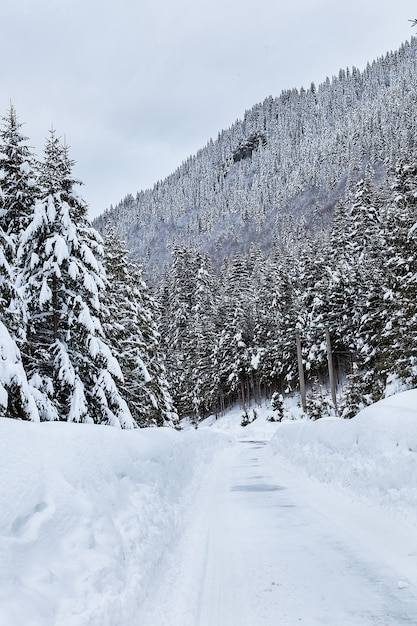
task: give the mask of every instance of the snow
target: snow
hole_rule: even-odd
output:
[[[5,325],[0,320],[0,407],[7,409],[9,399],[9,395],[8,391],[13,387],[20,392],[20,401],[28,417],[34,421],[39,421],[39,415],[26,375],[21,359],[20,351]]]
[[[49,286],[48,287],[47,279],[45,276],[42,281],[42,285],[39,297],[39,303],[41,307],[47,302],[51,300],[52,298],[52,292]]]
[[[55,200],[54,196],[50,195],[49,195],[47,199],[47,202],[46,213],[49,224],[53,224],[56,218],[56,211]]]
[[[59,380],[63,381],[70,386],[74,388],[74,394],[72,395],[77,395],[77,389],[78,385],[75,385],[75,383],[77,376],[69,355],[68,352],[68,347],[64,343],[59,340],[56,340],[55,345],[55,362],[58,367],[58,376]]]
[[[85,289],[91,294],[97,294],[98,292],[97,282],[95,276],[90,276],[92,275],[86,272],[85,271],[83,281]]]
[[[39,263],[39,256],[37,253],[33,252],[32,252],[30,260],[30,269],[33,269],[37,267]]]
[[[77,278],[79,274],[79,270],[76,263],[74,261],[70,261],[69,265],[68,266],[68,273],[71,278],[75,281]]]
[[[82,421],[88,413],[88,405],[85,397],[84,386],[82,382],[78,376],[76,376],[74,382],[74,390],[71,399],[71,407],[68,416],[68,422],[78,422]]]
[[[257,353],[252,355],[251,362],[251,368],[255,370],[257,370],[259,366],[259,364],[262,354],[262,352],[258,351]]]
[[[287,421],[281,423],[271,442],[271,446],[275,454],[294,463],[309,475],[321,481],[349,489],[361,497],[370,499],[389,510],[401,514],[417,524],[417,390],[409,390],[383,400],[363,410],[352,420],[343,420],[335,418],[326,418],[315,421]]]
[[[61,265],[65,259],[68,259],[70,253],[68,248],[67,241],[61,235],[56,235],[54,239],[54,254],[58,264]]]
[[[86,244],[82,244],[81,249],[81,255],[85,263],[93,270],[98,273],[99,271],[99,266],[96,258],[94,253],[91,250]]]
[[[86,424],[22,422],[0,418],[0,624],[7,626],[130,626],[211,626],[218,624],[246,626],[291,626],[301,623],[311,626],[361,626],[413,624],[417,613],[417,389],[383,399],[351,420],[327,418],[316,421],[289,418],[280,423],[266,420],[274,414],[269,406],[256,407],[258,418],[246,427],[241,427],[242,409],[236,408],[219,419],[209,418],[196,430],[190,427],[178,432],[170,428],[126,430]],[[299,417],[299,408],[285,404],[286,418]]]
[[[169,428],[126,431],[104,426],[61,423],[32,423],[0,418],[0,625],[5,626],[23,626],[82,625],[113,626],[134,624],[138,608],[146,596],[151,579],[167,546],[176,541],[187,504],[186,495],[199,478],[216,450],[228,443],[224,435],[190,430],[182,434]]]
[[[96,317],[91,315],[90,311],[88,307],[84,302],[80,299],[81,310],[78,317],[78,321],[93,337],[96,333],[99,325],[98,321]],[[91,351],[91,355],[94,356],[94,355]]]
[[[365,485],[353,481],[350,488],[342,488],[327,476],[327,483],[309,475],[298,456],[290,454],[302,438],[304,446],[316,453],[314,467],[327,462],[321,458],[322,449],[317,447],[315,429],[326,430],[326,424],[350,424],[341,420],[313,422],[307,421],[271,423],[264,419],[271,411],[257,408],[259,418],[243,429],[240,425],[242,410],[236,410],[212,425],[238,437],[236,444],[224,450],[195,500],[192,518],[178,547],[168,556],[166,576],[161,570],[160,584],[139,613],[141,626],[210,626],[214,624],[234,624],[238,626],[294,626],[301,623],[311,626],[364,626],[413,624],[417,613],[417,511],[413,511],[413,525],[406,522],[398,512],[388,510],[376,501]],[[391,429],[384,427],[384,436],[367,449],[370,459],[380,448],[396,449],[396,419],[403,411],[415,420],[416,392],[401,398],[391,414]],[[326,437],[325,447],[341,461],[349,458],[349,444],[339,432]],[[358,418],[368,436],[363,438],[363,449],[379,432],[373,416],[379,414],[380,404]],[[277,443],[282,434],[287,451],[285,459],[279,454]],[[398,465],[398,470],[408,486],[414,481]]]
[[[24,161],[20,164],[20,168],[19,168],[22,174],[25,174],[30,175],[32,172],[32,168],[29,162],[28,161]]]

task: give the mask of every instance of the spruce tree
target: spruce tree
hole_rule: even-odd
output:
[[[173,250],[173,260],[172,265],[165,279],[165,294],[160,298],[161,304],[161,331],[168,372],[168,377],[171,383],[174,403],[178,410],[180,416],[193,416],[193,405],[191,399],[190,382],[187,371],[187,363],[188,357],[187,348],[190,344],[190,335],[192,331],[191,319],[193,307],[195,303],[195,262],[193,250],[178,247]]]
[[[125,400],[119,395],[118,384],[123,379],[119,364],[111,352],[100,321],[103,310],[102,299],[106,283],[106,276],[101,260],[103,252],[101,238],[91,227],[87,217],[87,206],[75,189],[77,183],[72,174],[73,164],[68,155],[68,148],[60,143],[52,130],[45,148],[45,159],[40,180],[41,194],[35,206],[32,218],[22,236],[18,256],[20,267],[19,284],[27,303],[29,317],[25,355],[28,371],[33,382],[49,401],[41,406],[41,418],[85,422],[103,423],[130,428],[135,424]]]
[[[0,134],[0,224],[10,240],[10,244],[6,250],[6,257],[13,270],[20,237],[30,221],[35,201],[38,194],[36,164],[35,158],[26,143],[28,139],[21,132],[22,124],[18,122],[16,112],[12,104],[7,114],[2,118],[3,124]]]
[[[417,324],[416,301],[417,279],[417,163],[403,160],[397,164],[392,191],[392,198],[387,210],[385,223],[387,284],[385,288],[384,299],[386,310],[386,322],[382,332],[382,345],[380,367],[385,380],[389,385],[389,393],[402,388],[408,388],[417,386]]]
[[[124,379],[120,387],[136,422],[142,427],[153,425],[161,426],[174,424],[177,420],[168,386],[161,352],[160,339],[155,319],[156,303],[148,293],[147,287],[142,279],[140,266],[128,261],[127,252],[112,228],[106,228],[105,248],[105,266],[109,285],[106,294],[106,312],[103,325],[111,344],[112,349],[120,364]]]
[[[185,377],[189,381],[188,390],[194,417],[197,421],[206,416],[213,410],[216,396],[214,382],[212,375],[213,367],[213,356],[215,341],[215,286],[214,275],[208,257],[197,253],[194,260],[195,274],[193,281],[194,285],[193,305],[191,309],[189,328],[185,347],[187,358],[185,364]]]
[[[12,243],[0,226],[0,416],[35,421],[39,421],[39,414],[33,397],[37,393],[28,383],[20,352],[14,334],[10,330],[10,326],[16,322],[16,315],[22,309],[14,305],[20,299],[15,291],[10,268],[6,258],[7,254],[12,247]],[[19,323],[23,323],[22,318]]]
[[[240,256],[229,260],[223,269],[221,279],[222,298],[219,309],[220,313],[221,329],[217,332],[216,360],[220,367],[219,376],[219,381],[223,388],[225,396],[231,398],[238,396],[243,406],[250,401],[253,390],[253,383],[251,363],[253,354],[254,318],[254,304],[252,296],[251,276],[249,259]]]

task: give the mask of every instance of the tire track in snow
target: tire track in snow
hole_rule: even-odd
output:
[[[219,454],[194,503],[194,512],[178,546],[170,556],[165,580],[156,594],[141,625],[180,626],[322,626],[398,626],[415,624],[417,613],[417,591],[414,585],[398,588],[398,573],[354,537],[367,538],[359,532],[345,532],[355,526],[356,503],[336,499],[330,490],[327,494],[326,487],[304,477],[301,487],[299,475],[296,479],[290,469],[271,456],[264,441],[243,441]],[[339,514],[329,514],[336,503],[342,507]]]

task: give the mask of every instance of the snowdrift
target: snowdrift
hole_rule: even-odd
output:
[[[151,429],[124,431],[104,426],[51,423],[34,424],[1,418],[0,423],[0,625],[5,626],[86,626],[111,626],[135,623],[135,612],[146,596],[149,585],[156,584],[152,577],[163,554],[176,539],[183,524],[189,501],[215,451],[227,444],[228,437],[219,433],[191,431],[179,433],[171,429]]]
[[[215,454],[236,439],[270,440],[271,452],[313,478],[354,494],[355,499],[362,498],[417,524],[417,389],[388,398],[368,408],[351,420],[328,418],[316,421],[290,420],[280,423],[267,422],[270,408],[257,409],[258,419],[244,429],[240,426],[241,410],[237,408],[220,420],[206,420],[206,427],[178,432],[168,428],[127,431],[97,425],[58,423],[32,423],[0,418],[0,625],[5,626],[107,626],[134,624],[140,608],[158,583],[166,562],[164,558],[174,547],[192,513],[194,497]]]
[[[357,494],[380,504],[392,511],[406,517],[413,523],[417,523],[417,390],[411,390],[390,397],[362,410],[357,416],[350,420],[326,418],[315,421],[283,421],[270,441],[274,453],[303,469],[310,477],[349,489]]]

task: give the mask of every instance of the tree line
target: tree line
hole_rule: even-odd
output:
[[[248,255],[236,255],[225,259],[220,272],[216,272],[209,256],[191,248],[174,248],[172,266],[166,269],[160,288],[162,338],[175,402],[181,414],[187,414],[197,421],[211,412],[219,412],[238,399],[245,406],[276,393],[290,393],[299,388],[296,333],[302,337],[302,360],[309,387],[308,413],[316,417],[334,411],[330,400],[325,330],[329,332],[338,383],[338,408],[342,416],[351,417],[363,407],[391,393],[417,385],[417,312],[415,304],[417,279],[417,164],[402,157],[383,183],[377,184],[371,167],[348,197],[336,207],[331,228],[311,230],[301,222],[294,221],[286,240],[266,254],[253,244]]]
[[[186,247],[209,253],[217,271],[226,257],[247,254],[252,243],[256,243],[265,254],[288,233],[288,216],[298,219],[303,216],[310,225],[327,227],[331,223],[335,204],[347,194],[354,194],[356,183],[364,176],[366,165],[371,164],[378,180],[382,180],[403,154],[417,157],[415,109],[415,95],[417,87],[417,39],[413,38],[397,49],[367,64],[363,71],[355,67],[341,69],[320,84],[286,90],[276,97],[270,96],[243,113],[242,117],[184,162],[169,176],[150,189],[127,195],[117,206],[110,208],[93,222],[100,232],[109,221],[125,241],[129,249],[143,259],[146,276],[159,281],[164,263],[172,264],[172,249]]]
[[[270,396],[298,390],[297,333],[302,339],[302,360],[309,391],[307,412],[315,418],[330,411],[325,327],[330,335],[338,388],[338,409],[343,417],[351,417],[362,407],[390,393],[417,385],[417,316],[415,305],[417,274],[417,164],[409,154],[404,155],[381,181],[369,165],[362,178],[336,207],[331,226],[310,228],[304,220],[288,216],[282,223],[281,235],[267,253],[254,243],[247,254],[226,255],[219,271],[209,255],[191,246],[176,246],[172,251],[172,264],[165,266],[161,280],[150,289],[143,280],[141,264],[132,260],[110,222],[106,225],[104,242],[87,218],[87,205],[78,192],[68,148],[51,131],[46,141],[43,161],[39,161],[28,147],[13,107],[9,108],[0,132],[0,415],[33,420],[63,420],[115,425],[125,428],[153,425],[177,425],[178,415],[190,417],[196,424],[209,413],[220,413],[237,400],[246,407]]]
[[[157,306],[143,281],[141,267],[131,262],[118,236],[109,229],[105,243],[89,222],[87,205],[78,191],[79,183],[72,174],[74,162],[69,158],[69,150],[52,129],[45,144],[43,161],[38,160],[28,146],[13,105],[2,121],[0,137],[0,415],[33,420],[62,420],[112,425],[125,428],[140,426],[174,424],[177,420],[160,351],[160,338],[156,322]]]

